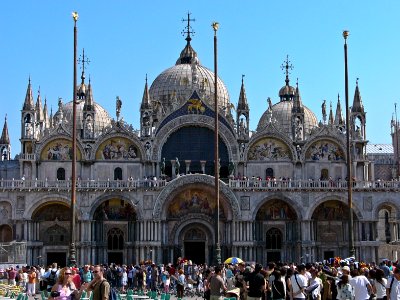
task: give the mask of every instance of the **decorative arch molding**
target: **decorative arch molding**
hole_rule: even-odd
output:
[[[108,192],[97,198],[96,199],[91,206],[89,213],[89,219],[92,220],[94,219],[94,215],[97,208],[104,202],[111,199],[115,199],[117,198],[125,201],[132,205],[135,210],[137,218],[137,220],[139,220],[143,219],[143,205],[138,205],[139,201],[139,200],[133,197],[128,197],[125,195],[120,193],[112,192]]]
[[[324,195],[317,196],[314,200],[313,205],[309,207],[305,215],[305,219],[309,220],[311,219],[313,214],[318,207],[318,206],[327,201],[334,200],[339,201],[346,205],[348,205],[347,200],[348,199],[337,194],[328,195],[328,196],[324,194]],[[362,211],[353,200],[353,208],[354,212],[359,220],[365,219],[362,213]]]
[[[153,211],[153,218],[158,219],[166,219],[166,212],[162,209],[165,205],[171,198],[176,192],[187,185],[192,184],[203,184],[211,186],[215,186],[214,178],[213,176],[198,174],[190,174],[188,175],[181,176],[171,181],[161,192],[158,196],[155,203]],[[220,192],[224,195],[228,202],[232,211],[232,218],[237,220],[240,216],[240,206],[238,201],[234,193],[228,187],[224,182],[220,181]]]
[[[280,200],[287,203],[289,205],[290,205],[293,210],[296,214],[296,219],[299,220],[303,219],[302,215],[303,209],[299,204],[298,201],[294,200],[282,195],[283,194],[273,194],[265,198],[254,207],[254,211],[252,213],[252,220],[256,220],[257,214],[262,206],[266,204],[268,202],[272,200]]]
[[[93,146],[89,158],[91,160],[95,160],[96,153],[100,150],[99,148],[102,144],[108,140],[115,138],[123,138],[131,141],[136,147],[139,153],[137,153],[137,159],[132,161],[134,161],[139,160],[137,161],[144,160],[145,158],[145,150],[143,145],[139,138],[135,135],[128,134],[123,131],[119,132],[118,131],[116,132],[112,132],[102,135]]]
[[[152,159],[155,161],[159,161],[162,159],[161,156],[162,148],[171,134],[176,131],[183,127],[194,127],[192,126],[204,127],[214,131],[214,119],[209,116],[205,115],[200,115],[194,114],[192,115],[185,115],[178,118],[174,119],[164,126],[157,134],[154,141],[153,146]],[[227,146],[229,158],[232,161],[238,161],[238,146],[236,141],[237,139],[227,127],[223,123],[219,122],[219,134],[226,146]]]
[[[66,197],[67,196],[62,196],[55,194],[54,194],[46,196],[47,197],[43,198],[38,197],[35,201],[30,201],[25,203],[29,203],[25,210],[23,217],[24,219],[31,220],[34,212],[41,207],[47,205],[51,203],[59,203],[64,205],[68,207],[70,207],[70,203],[71,199]],[[76,206],[76,209],[75,207],[77,219],[79,215],[80,215],[78,210]]]
[[[347,159],[346,153],[345,149],[346,149],[343,138],[332,132],[329,131],[322,134],[318,135],[307,141],[307,142],[304,146],[301,152],[300,159],[303,161],[307,160],[306,159],[306,154],[310,148],[312,146],[319,142],[324,141],[328,141],[338,146],[340,150],[343,155],[343,160],[336,161],[339,162],[345,162]]]
[[[213,224],[216,222],[211,218],[202,214],[189,214],[179,220],[174,226],[171,231],[169,239],[169,243],[173,245],[178,245],[183,237],[182,233],[185,227],[193,226],[195,224],[202,225],[202,228],[206,230],[206,235],[213,241],[215,240],[215,236]]]
[[[395,218],[398,219],[400,218],[400,210],[398,205],[394,203],[396,202],[393,200],[386,199],[386,200],[379,201],[376,203],[375,204],[372,211],[372,215],[377,221],[379,218],[379,211],[385,208],[384,207],[384,206],[388,206],[394,209],[395,211]]]
[[[37,159],[37,160],[41,160],[41,155],[42,153],[45,149],[48,144],[54,141],[59,140],[66,140],[72,143],[72,141],[71,136],[66,133],[68,132],[61,131],[59,134],[55,135],[50,134],[50,135],[41,140],[39,144],[36,144],[35,155]],[[83,156],[84,150],[82,146],[81,147],[81,142],[79,138],[77,140],[77,147],[82,160],[83,158],[84,160],[84,154]]]

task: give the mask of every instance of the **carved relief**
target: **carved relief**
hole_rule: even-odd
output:
[[[248,196],[242,196],[240,197],[241,209],[244,210],[250,210],[250,197]]]

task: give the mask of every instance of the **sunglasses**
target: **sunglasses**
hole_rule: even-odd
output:
[[[72,273],[63,273],[66,275],[72,275]]]
[[[101,271],[91,271],[94,273],[99,273]]]

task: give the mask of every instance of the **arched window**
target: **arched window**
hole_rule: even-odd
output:
[[[321,172],[320,180],[328,180],[329,178],[329,173],[328,169],[322,169]]]
[[[121,230],[117,228],[113,228],[109,230],[107,239],[108,243],[108,250],[123,250],[124,239],[122,230]]]
[[[282,247],[282,234],[280,230],[276,228],[272,228],[266,232],[266,248],[272,250],[280,250]]]
[[[271,168],[267,168],[266,171],[266,179],[270,179],[274,177],[274,170]]]
[[[122,169],[119,167],[118,167],[114,169],[114,180],[122,180]]]
[[[58,168],[57,171],[57,180],[65,180],[65,169],[63,168]]]

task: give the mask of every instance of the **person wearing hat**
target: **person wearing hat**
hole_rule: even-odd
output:
[[[248,297],[246,298],[249,300],[261,300],[263,294],[266,289],[266,281],[264,277],[260,272],[263,268],[261,264],[256,264],[254,268],[254,271],[250,274],[249,279]]]

